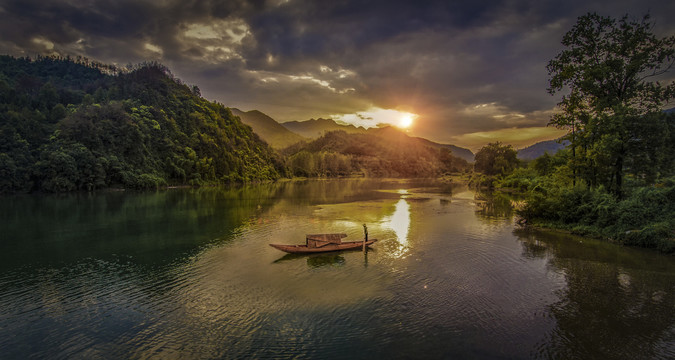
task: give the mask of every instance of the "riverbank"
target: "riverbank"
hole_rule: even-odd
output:
[[[661,252],[670,254],[675,253],[675,186],[671,183],[665,183],[658,186],[642,187],[631,189],[624,198],[618,199],[600,190],[581,187],[550,187],[542,186],[522,192],[526,198],[523,206],[515,210],[521,218],[520,222],[529,226],[567,231],[573,234],[602,239],[609,242],[622,245],[655,249]]]

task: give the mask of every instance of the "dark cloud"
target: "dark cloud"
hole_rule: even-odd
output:
[[[545,125],[557,100],[546,93],[547,82],[546,63],[560,51],[560,39],[580,15],[593,11],[616,17],[628,13],[638,18],[650,11],[657,25],[655,31],[662,35],[675,33],[675,27],[667,15],[675,13],[675,5],[657,0],[604,2],[575,0],[564,2],[526,0],[456,1],[311,1],[307,0],[153,1],[0,0],[0,52],[16,55],[55,54],[81,55],[122,65],[156,59],[169,66],[176,75],[188,83],[199,85],[205,97],[247,110],[256,108],[281,121],[306,119],[345,113],[358,113],[372,108],[409,110],[420,115],[415,132],[441,141],[465,134]]]

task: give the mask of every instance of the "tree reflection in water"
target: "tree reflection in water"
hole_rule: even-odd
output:
[[[513,214],[512,199],[510,195],[501,192],[488,193],[476,192],[475,199],[478,208],[477,213],[482,218],[488,220],[497,220],[510,219]]]
[[[671,275],[675,269],[670,258],[638,249],[628,249],[571,235],[528,230],[517,230],[513,232],[521,239],[525,258],[546,258],[551,269],[563,275],[567,286],[557,294],[560,300],[548,306],[550,313],[556,321],[557,325],[548,338],[537,347],[535,357],[568,359],[575,358],[621,358],[626,359],[649,358],[675,358],[675,330],[672,325],[675,321],[675,276]],[[655,266],[662,271],[654,271]]]

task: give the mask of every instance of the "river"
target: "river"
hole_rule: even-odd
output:
[[[0,201],[0,359],[59,358],[309,358],[324,359],[383,358],[534,358],[549,359],[600,358],[604,359],[675,358],[675,258],[650,251],[622,247],[570,235],[517,229],[507,196],[476,193],[462,185],[444,185],[422,180],[355,179],[294,181],[234,188],[173,189],[156,192],[111,191],[89,194],[5,196]],[[267,244],[302,244],[306,233],[348,233],[346,240],[362,240],[364,223],[368,225],[369,237],[379,239],[368,252],[356,251],[299,256],[285,254]]]

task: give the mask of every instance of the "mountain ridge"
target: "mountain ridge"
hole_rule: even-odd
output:
[[[313,119],[302,121],[292,121],[281,123],[282,126],[295,133],[308,138],[317,138],[329,131],[342,130],[348,133],[364,133],[368,130],[362,127],[357,127],[353,125],[342,125],[331,119],[317,118],[319,119]]]
[[[304,137],[288,129],[268,115],[258,110],[252,110],[245,112],[236,108],[230,108],[233,114],[239,117],[243,123],[252,127],[253,131],[274,148],[279,149],[287,147],[305,139]]]
[[[311,139],[315,139],[331,131],[344,131],[348,133],[363,134],[373,133],[377,134],[383,131],[396,131],[409,136],[402,131],[393,126],[387,126],[376,128],[372,128],[366,129],[362,127],[357,127],[351,124],[347,125],[339,124],[335,120],[320,118],[318,119],[312,119],[304,121],[293,121],[280,124],[288,129]],[[451,150],[454,156],[461,158],[469,162],[474,162],[474,155],[471,150],[450,144],[443,144],[419,137],[412,137],[428,146],[435,148],[446,148]]]
[[[552,155],[565,148],[570,142],[564,139],[561,143],[559,138],[552,140],[542,141],[529,146],[518,150],[518,158],[525,161],[533,160],[547,153],[550,155]]]
[[[461,158],[453,156],[448,148],[435,148],[394,128],[386,127],[373,129],[365,133],[350,133],[340,130],[326,132],[320,137],[308,142],[302,142],[283,150],[287,160],[286,165],[294,176],[339,176],[360,175],[370,177],[434,177],[449,173],[466,171],[472,167],[468,162]]]

